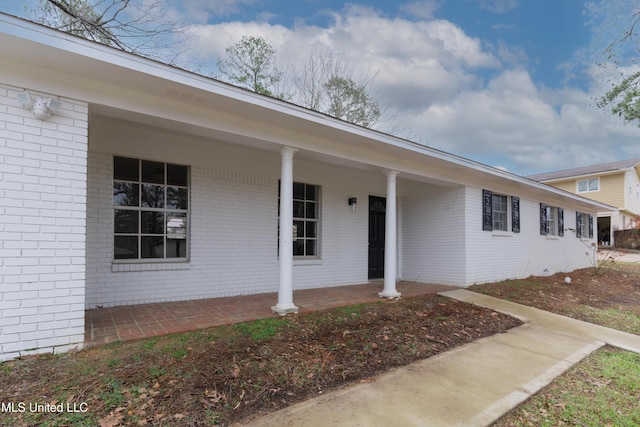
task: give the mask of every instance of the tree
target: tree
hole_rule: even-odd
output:
[[[357,83],[352,79],[334,75],[329,78],[324,87],[328,103],[325,113],[334,117],[366,127],[370,127],[379,119],[381,112],[378,102],[368,93],[366,85],[361,83]]]
[[[310,55],[301,67],[294,67],[292,74],[293,93],[292,97],[294,102],[307,108],[353,123],[367,127],[373,127],[381,116],[381,109],[379,101],[371,94],[371,88],[375,75],[368,75],[362,72],[357,75],[354,64],[345,64],[330,53],[322,54],[315,53]]]
[[[148,0],[141,2],[126,0],[40,0],[40,7],[30,11],[30,18],[36,22],[81,37],[123,50],[174,65],[183,51],[180,46],[185,42],[185,26],[167,17],[165,0]]]
[[[264,38],[256,36],[243,36],[241,40],[233,45],[226,48],[227,57],[223,59],[219,58],[217,62],[217,66],[224,79],[231,83],[244,87],[258,93],[274,97],[273,89],[282,79],[283,73],[276,67],[276,51]]]
[[[630,20],[622,24],[624,29],[613,37],[613,41],[609,42],[604,51],[605,60],[600,67],[615,66],[620,72],[621,78],[612,83],[612,87],[596,102],[599,108],[611,108],[611,112],[621,117],[627,122],[634,122],[640,127],[640,71],[637,71],[637,56],[640,51],[637,45],[637,38],[636,27],[640,20],[640,13],[633,4],[623,1],[615,2],[616,14],[610,13],[609,9],[615,6],[609,3],[603,4],[588,3],[587,5],[591,14],[604,14],[606,9],[612,17],[609,21],[601,25],[610,33],[612,27],[620,28],[620,20]],[[620,12],[627,13],[627,17],[623,18]]]

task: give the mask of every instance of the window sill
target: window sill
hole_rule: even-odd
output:
[[[512,237],[512,235],[513,233],[506,231],[493,231],[492,234],[492,236],[497,237]]]
[[[559,240],[559,236],[553,235],[547,235],[545,236],[547,240]]]
[[[166,260],[154,262],[138,260],[134,261],[112,261],[112,272],[130,272],[153,271],[164,271],[185,270],[189,270],[191,266],[190,262],[186,260],[182,261],[166,261]]]
[[[322,259],[320,258],[315,257],[313,258],[294,258],[293,261],[293,265],[296,266],[317,265],[322,265]]]

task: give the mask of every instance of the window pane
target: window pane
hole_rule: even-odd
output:
[[[497,215],[494,211],[494,229],[496,230],[507,231],[506,218],[506,214],[498,213]]]
[[[312,200],[316,201],[317,199],[316,190],[316,186],[314,185],[306,185],[306,200]]]
[[[142,161],[142,182],[163,184],[165,183],[164,176],[164,163],[158,162],[146,161]]]
[[[305,208],[304,207],[305,203],[301,201],[294,201],[293,204],[293,217],[296,218],[304,218],[304,212]]]
[[[114,212],[114,229],[115,233],[138,233],[138,210],[126,210],[116,209]]]
[[[587,191],[587,181],[585,180],[578,182],[578,191]]]
[[[305,232],[306,237],[317,237],[316,234],[316,227],[317,223],[316,222],[308,221],[306,223],[306,234]]]
[[[113,189],[113,202],[114,206],[139,206],[139,184],[130,183],[124,182],[119,182],[115,181]]]
[[[304,194],[305,184],[301,183],[294,182],[293,187],[293,198],[296,199],[300,200],[304,200]]]
[[[507,231],[507,196],[496,195],[494,194],[492,198],[493,208],[493,226],[494,230]]]
[[[134,259],[138,258],[138,236],[123,236],[116,235],[114,238],[114,259]]]
[[[167,164],[167,185],[173,185],[182,186],[184,187],[188,186],[188,167],[179,165]]]
[[[589,181],[589,190],[592,191],[598,190],[598,180],[596,179],[592,179],[590,180]]]
[[[160,258],[164,257],[164,236],[141,236],[141,252],[142,250],[141,258]]]
[[[188,192],[187,188],[167,187],[167,200],[166,207],[169,209],[179,209],[188,210]]]
[[[304,252],[305,248],[305,242],[303,239],[299,239],[293,242],[293,255],[296,256],[302,256],[306,254]]]
[[[305,204],[306,210],[306,214],[305,218],[309,218],[316,219],[317,217],[317,204],[314,202],[306,202]]]
[[[139,181],[139,159],[134,159],[116,156],[114,159],[114,179],[122,180],[135,181]]]
[[[175,239],[167,238],[166,244],[167,258],[186,258],[186,243],[187,243],[185,239]]]
[[[167,222],[166,226],[167,230],[167,235],[175,239],[186,239],[187,233],[187,215],[180,213],[167,213]]]
[[[294,221],[294,238],[301,238],[305,237],[304,222],[305,221]]]
[[[159,212],[141,211],[141,233],[146,234],[164,234],[164,213]]]
[[[312,256],[316,255],[316,240],[314,239],[309,239],[311,240],[306,240],[306,255],[308,256]]]
[[[164,208],[164,186],[158,185],[143,184],[142,189],[142,207]]]

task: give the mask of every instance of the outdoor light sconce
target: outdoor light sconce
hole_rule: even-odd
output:
[[[355,212],[356,210],[357,198],[355,197],[351,197],[348,199],[348,203],[352,208],[352,212]]]
[[[31,110],[36,118],[40,120],[46,120],[53,114],[57,114],[62,107],[62,102],[56,99],[37,96],[33,96],[27,92],[22,92],[17,94],[18,102],[26,109]]]

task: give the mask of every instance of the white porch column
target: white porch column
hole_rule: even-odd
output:
[[[383,291],[379,293],[379,297],[392,298],[398,298],[401,294],[396,290],[397,272],[397,223],[396,190],[396,183],[397,171],[386,171],[387,179],[386,211],[385,222],[385,245],[384,268],[384,287]]]
[[[280,207],[279,230],[279,283],[278,300],[277,305],[272,307],[272,311],[284,315],[288,313],[297,313],[298,307],[294,305],[293,300],[292,272],[293,262],[293,158],[294,154],[297,150],[290,147],[283,147],[281,151]]]

